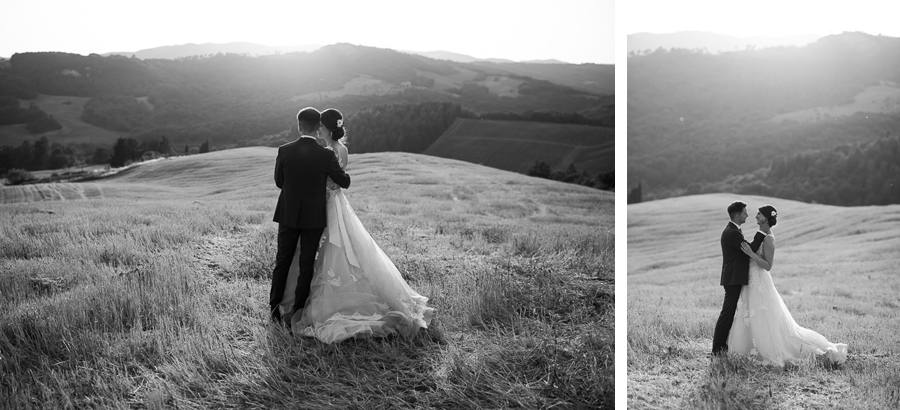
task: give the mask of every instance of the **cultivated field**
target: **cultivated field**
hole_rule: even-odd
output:
[[[839,106],[814,108],[801,110],[776,116],[771,121],[779,122],[789,120],[800,122],[812,122],[826,120],[838,117],[851,116],[858,113],[900,113],[900,87],[896,83],[885,81],[880,84],[868,87],[857,95],[852,103]]]
[[[268,322],[267,299],[276,244],[276,225],[270,221],[278,193],[272,181],[275,148],[243,148],[149,163],[83,187],[84,199],[0,204],[0,408],[510,408],[612,408],[614,400],[614,205],[611,193],[511,173],[452,160],[412,154],[354,154],[348,171],[354,180],[347,195],[366,227],[414,288],[427,297],[438,315],[430,328],[411,340],[351,340],[335,346],[293,337]],[[34,188],[55,192],[64,189],[54,185]]]
[[[713,194],[668,199],[628,205],[628,407],[652,409],[670,408],[799,409],[899,408],[900,404],[900,341],[896,338],[900,323],[900,278],[896,273],[900,258],[900,206],[847,208],[803,203],[764,197]],[[721,261],[720,235],[728,221],[726,208],[734,199],[748,202],[751,216],[742,229],[749,240],[758,229],[753,220],[757,207],[771,203],[779,212],[777,225],[773,229],[777,246],[772,273],[775,283],[798,325],[818,331],[832,342],[849,343],[850,357],[844,365],[833,369],[820,360],[811,359],[791,371],[763,366],[736,356],[712,363],[707,355],[711,348],[711,339],[724,294],[719,284]]]
[[[580,171],[597,172],[611,170],[615,165],[615,150],[614,129],[582,125],[513,121],[457,119],[445,133],[426,150],[425,154],[451,158],[517,172],[524,173],[537,161],[543,161],[555,170],[565,171],[571,162]],[[547,135],[554,135],[553,140],[548,140]]]
[[[123,134],[118,132],[108,130],[85,123],[80,118],[83,112],[84,106],[90,98],[84,97],[58,96],[41,95],[34,100],[24,102],[23,106],[27,107],[27,103],[34,103],[42,110],[49,114],[62,125],[62,129],[37,135],[29,134],[25,128],[25,124],[21,124],[0,126],[0,145],[17,146],[26,140],[34,142],[41,135],[46,135],[51,143],[56,142],[63,144],[78,142],[87,142],[112,144]]]
[[[329,91],[320,91],[303,94],[295,96],[290,99],[292,102],[303,101],[326,101],[341,97],[348,95],[378,95],[395,94],[403,91],[405,87],[396,85],[365,75],[360,77],[356,77],[347,82],[341,89]]]

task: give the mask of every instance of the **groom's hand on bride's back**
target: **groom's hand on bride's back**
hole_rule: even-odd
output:
[[[341,188],[345,189],[349,188],[351,180],[349,175],[342,169],[335,156],[331,154],[331,159],[327,173],[331,180],[338,184]]]

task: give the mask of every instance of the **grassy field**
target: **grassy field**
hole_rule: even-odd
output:
[[[347,195],[366,227],[415,289],[429,298],[437,316],[431,327],[413,339],[352,340],[332,346],[293,337],[267,322],[267,298],[276,242],[276,225],[270,221],[278,192],[272,181],[275,148],[241,148],[144,164],[109,179],[90,182],[102,195],[86,194],[83,199],[0,204],[0,408],[512,408],[613,408],[614,399],[614,194],[450,160],[414,154],[353,154],[348,171],[354,180]],[[36,189],[56,191],[61,187],[39,185]]]
[[[29,134],[25,128],[25,124],[21,124],[0,126],[0,145],[17,146],[26,140],[35,141],[42,135],[46,135],[51,143],[57,142],[63,144],[75,142],[88,142],[112,144],[123,134],[113,131],[107,130],[85,123],[80,119],[85,105],[90,98],[84,97],[56,96],[40,95],[37,99],[25,102],[28,103],[33,102],[42,110],[53,116],[62,126],[61,130],[53,131],[38,135]]]
[[[861,408],[882,409],[900,407],[900,343],[895,334],[900,327],[900,278],[896,275],[900,256],[900,206],[870,207],[836,207],[761,197],[709,194],[628,205],[628,408],[775,409]],[[790,371],[763,366],[737,355],[713,364],[707,356],[716,320],[725,294],[719,283],[721,268],[720,234],[728,222],[726,206],[738,198],[749,204],[751,217],[742,229],[749,240],[757,229],[752,217],[763,204],[772,204],[779,212],[779,222],[773,229],[777,246],[772,273],[775,284],[797,323],[820,333],[833,342],[849,343],[849,361],[834,369],[813,358]]]
[[[537,161],[544,161],[554,170],[564,171],[573,162],[579,171],[599,172],[615,168],[615,150],[614,129],[582,125],[490,120],[457,119],[445,133],[426,150],[425,154],[457,159],[516,172],[524,173]],[[554,140],[548,140],[546,135],[554,135]]]

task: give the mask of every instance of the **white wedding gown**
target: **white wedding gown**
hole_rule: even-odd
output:
[[[801,327],[795,322],[775,287],[770,273],[751,260],[750,264],[748,285],[744,286],[741,291],[732,328],[727,341],[728,351],[757,358],[769,365],[784,366],[785,362],[794,362],[811,354],[825,355],[834,363],[843,363],[847,357],[847,344],[829,342],[824,336],[812,330]],[[762,246],[756,253],[762,257]]]
[[[408,285],[396,267],[375,242],[356,215],[341,188],[329,180],[327,200],[327,224],[319,246],[309,296],[303,309],[294,314],[291,321],[294,334],[316,338],[327,343],[334,343],[353,337],[383,337],[393,334],[409,337],[430,324],[434,309],[426,306],[427,298],[419,294]],[[299,243],[290,269],[281,305],[282,312],[288,312],[294,303],[294,291],[299,273]],[[338,156],[341,167],[346,168],[346,163]]]

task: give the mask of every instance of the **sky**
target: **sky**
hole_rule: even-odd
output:
[[[352,0],[311,2],[307,1],[255,0],[238,7],[228,7],[229,2],[159,0],[150,2],[135,2],[116,0],[29,0],[25,1],[4,1],[4,15],[17,18],[6,18],[0,26],[0,57],[9,57],[16,52],[57,51],[81,54],[133,51],[167,45],[210,43],[249,42],[272,46],[346,43],[408,51],[450,51],[480,58],[503,58],[517,61],[537,59],[556,59],[572,63],[614,64],[615,22],[614,0],[555,0],[551,2],[526,0],[445,0],[440,2],[423,0]]]
[[[619,18],[617,22],[627,34],[646,32],[661,34],[682,31],[705,31],[744,38],[758,36],[785,36],[807,34],[823,36],[850,31],[862,31],[870,34],[900,37],[900,26],[896,17],[895,2],[884,0],[879,1],[869,0],[837,1],[779,0],[733,1],[711,0],[628,0],[620,2]]]

